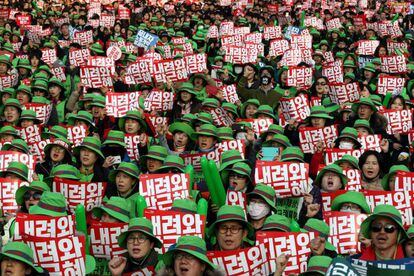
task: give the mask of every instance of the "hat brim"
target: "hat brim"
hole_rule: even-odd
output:
[[[329,119],[333,119],[333,117],[328,115],[329,114],[316,114],[312,115],[311,113],[311,115],[307,117],[312,118],[318,118]]]
[[[43,268],[35,266],[33,263],[31,263],[27,260],[19,256],[17,256],[13,254],[4,253],[0,253],[0,261],[5,257],[7,257],[11,259],[19,261],[27,265],[33,269],[38,273],[40,273],[44,272]]]
[[[393,216],[385,214],[386,213],[383,213],[379,214],[373,214],[366,218],[362,223],[360,228],[362,233],[364,237],[370,239],[369,234],[370,233],[369,228],[372,221],[379,217],[385,217],[389,219],[390,219],[396,223],[402,233],[402,234],[399,239],[399,242],[404,241],[402,240],[408,239],[408,236],[402,224],[396,220]]]
[[[276,207],[273,202],[272,202],[267,198],[260,194],[253,191],[248,194],[247,195],[248,198],[254,196],[259,197],[265,201],[270,207],[273,212],[277,212]]]
[[[340,211],[341,206],[345,203],[352,203],[358,205],[366,214],[370,214],[371,212],[371,211],[367,203],[366,202],[362,202],[354,201],[353,200],[349,198],[341,197],[338,199],[337,199],[338,197],[334,199],[333,203],[332,201],[331,210],[334,211]]]
[[[120,172],[122,172],[133,178],[137,180],[139,180],[139,172],[137,172],[137,175],[133,175],[131,172],[118,168],[116,169],[111,171],[109,174],[108,178],[110,181],[115,183],[115,179],[117,174]]]
[[[95,217],[101,218],[103,213],[104,212],[105,212],[110,215],[110,216],[119,220],[125,223],[128,223],[130,218],[127,216],[118,212],[115,212],[115,211],[104,206],[99,206],[101,207],[96,207],[92,209],[92,213],[93,213]],[[129,213],[129,210],[128,211]]]
[[[169,131],[174,134],[175,132],[179,131],[185,133],[190,139],[194,139],[193,138],[194,131],[192,127],[185,123],[176,122],[176,123],[171,124],[170,128],[169,126]]]
[[[169,266],[173,264],[173,254],[178,251],[181,251],[189,254],[195,257],[206,264],[212,269],[214,270],[217,268],[216,267],[207,257],[207,256],[197,252],[191,250],[183,249],[172,249],[165,253],[163,257],[163,260],[166,265]]]
[[[55,217],[67,216],[67,212],[58,212],[45,209],[44,209],[37,205],[32,205],[29,210],[29,214],[40,215],[45,215]]]
[[[206,136],[213,137],[217,139],[218,139],[218,138],[217,134],[213,134],[208,132],[199,131],[201,132],[195,132],[191,135],[191,139],[194,140],[195,140],[199,137],[197,136]]]
[[[216,236],[215,233],[215,227],[220,223],[230,221],[234,221],[242,223],[247,229],[248,232],[247,237],[248,239],[253,240],[254,240],[255,235],[255,231],[253,227],[248,221],[236,218],[232,217],[234,218],[219,219],[214,222],[209,228],[207,232],[209,238],[210,237],[211,238]]]
[[[90,150],[96,154],[102,159],[106,159],[105,158],[102,152],[101,151],[86,145],[80,145],[76,147],[73,150],[74,155],[77,155],[77,157],[80,153],[81,148],[85,148]]]
[[[125,250],[127,246],[126,244],[126,240],[128,236],[130,233],[139,232],[143,233],[148,236],[154,241],[156,249],[157,248],[162,248],[162,242],[155,236],[151,233],[142,229],[143,230],[137,230],[129,231],[129,230],[120,234],[118,238],[118,243],[121,248],[125,248]]]
[[[131,117],[127,115],[119,119],[119,121],[118,125],[121,130],[125,132],[125,121],[128,117],[128,119],[132,119],[138,121],[138,122],[143,130],[144,131],[146,131],[148,127],[147,126],[147,122],[146,124],[145,120],[136,118],[137,117]]]
[[[24,186],[22,186],[16,190],[15,197],[16,203],[20,206],[22,206],[24,203],[24,194],[28,191],[38,191],[43,192],[43,190],[42,190],[38,187]]]
[[[314,184],[320,187],[321,183],[321,180],[324,174],[329,171],[330,172],[336,173],[341,179],[342,184],[342,188],[344,188],[346,185],[348,181],[347,182],[347,177],[342,173],[340,173],[334,170],[329,168],[330,169],[324,169],[323,168],[324,172],[323,174],[319,173],[316,178],[314,182]]]

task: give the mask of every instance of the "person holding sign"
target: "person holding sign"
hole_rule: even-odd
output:
[[[407,234],[403,226],[401,213],[392,205],[381,204],[376,206],[372,214],[361,223],[361,232],[364,237],[372,240],[372,245],[365,250],[362,254],[351,256],[351,258],[356,258],[362,260],[369,261],[392,260],[400,259],[405,257],[402,242],[408,238]]]
[[[360,213],[369,214],[371,213],[371,211],[365,197],[363,193],[358,192],[354,191],[347,191],[347,192],[336,197],[335,198],[332,202],[331,209],[332,211],[349,212],[357,214],[362,214]]]
[[[108,179],[112,185],[109,185],[106,194],[107,197],[115,196],[119,196],[126,199],[130,198],[134,198],[138,191],[139,187],[138,183],[140,172],[139,168],[135,164],[131,162],[121,162],[118,167],[118,168],[110,172]]]
[[[276,195],[275,190],[271,187],[260,183],[255,186],[253,191],[247,195],[248,205],[247,204],[248,219],[251,224],[256,231],[260,230],[262,228],[267,217],[273,213],[271,212],[276,212],[275,201],[276,203]]]
[[[34,265],[33,250],[26,244],[22,242],[10,242],[5,245],[0,254],[0,259],[1,275],[11,275],[15,276],[34,275],[49,275],[42,268]]]
[[[184,122],[175,122],[169,126],[168,130],[173,136],[172,140],[167,140],[163,132],[159,133],[159,138],[160,144],[167,148],[169,153],[174,155],[190,153],[194,148],[194,144],[192,136],[195,130],[188,124]]]
[[[141,161],[146,169],[147,173],[156,173],[157,170],[162,166],[163,162],[167,156],[168,154],[167,150],[165,147],[157,145],[153,145],[149,147],[147,155],[144,155],[141,157]]]
[[[245,248],[250,246],[246,239],[255,240],[255,235],[253,226],[246,220],[244,211],[241,206],[233,205],[224,205],[218,210],[217,219],[210,227],[207,232],[207,236],[210,237],[212,250],[235,250]]]
[[[396,174],[400,171],[404,172],[408,172],[410,171],[408,167],[404,165],[393,165],[390,169],[388,174],[384,175],[383,180],[382,178],[381,184],[385,192],[386,191],[394,191],[395,189],[395,184]]]
[[[77,165],[80,171],[81,181],[94,182],[102,182],[106,181],[107,177],[107,171],[102,165],[105,159],[104,155],[101,151],[101,144],[100,140],[94,137],[85,137],[81,145],[78,146],[73,149],[73,152],[77,159]]]
[[[36,174],[41,174],[45,176],[48,176],[54,167],[63,164],[67,164],[72,165],[72,154],[70,148],[70,143],[67,139],[62,137],[63,138],[58,138],[47,144],[44,149],[45,157],[44,161],[41,163],[37,163],[35,170]]]
[[[130,209],[129,202],[125,199],[117,196],[113,196],[105,203],[100,207],[95,207],[92,211],[94,216],[99,219],[100,222],[113,223],[119,223],[121,222],[128,223],[130,216]]]
[[[315,180],[314,185],[320,187],[321,191],[324,192],[333,192],[337,191],[341,189],[344,189],[347,183],[347,179],[346,175],[343,174],[342,168],[337,165],[333,164],[332,164],[323,168],[318,174]]]

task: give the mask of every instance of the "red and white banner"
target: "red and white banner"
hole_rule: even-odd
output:
[[[108,14],[102,13],[100,17],[100,26],[105,27],[109,29],[113,27],[115,23],[115,16]]]
[[[312,86],[313,76],[313,69],[310,67],[290,67],[288,71],[287,80],[287,86],[291,86],[303,89],[307,89],[311,87]]]
[[[51,114],[52,108],[52,104],[36,103],[27,103],[25,104],[24,105],[24,109],[28,109],[33,110],[36,112],[36,118],[42,122],[42,124],[45,124],[49,119]]]
[[[225,126],[228,127],[232,126],[234,122],[233,120],[222,107],[217,107],[219,108],[211,108],[209,111],[212,117],[214,125],[221,127]]]
[[[51,68],[51,70],[52,74],[62,82],[65,82],[66,80],[65,67],[61,66],[62,67],[57,67]]]
[[[16,85],[17,85],[18,81],[18,74],[11,74],[13,75],[9,75],[1,77],[0,78],[0,89],[4,90],[3,89],[12,87]]]
[[[339,191],[331,192],[324,192],[320,193],[322,194],[323,212],[327,212],[331,211],[331,206],[334,199],[338,196],[345,193],[347,191],[345,190],[337,190]]]
[[[42,51],[42,55],[41,60],[45,62],[46,64],[51,65],[57,60],[57,54],[56,49],[51,49],[45,48],[40,51]]]
[[[336,65],[330,65],[326,66],[323,66],[322,71],[322,76],[326,77],[327,78],[329,83],[342,83],[344,78],[343,70],[342,66]]]
[[[334,18],[330,20],[325,23],[326,25],[326,29],[329,30],[342,28],[342,25],[340,21],[340,18]]]
[[[44,160],[44,154],[45,156],[44,150],[45,146],[51,142],[50,139],[46,139],[38,142],[33,143],[29,145],[30,153],[34,156],[35,160],[36,163],[45,161]]]
[[[399,50],[403,52],[408,51],[408,46],[406,42],[397,42],[389,40],[387,40],[387,47],[388,53],[392,55],[393,54],[397,54],[397,50]]]
[[[220,36],[231,35],[233,35],[234,31],[234,22],[230,21],[225,21],[227,22],[221,22],[220,25],[219,32]]]
[[[11,161],[12,162],[19,162],[25,164],[29,169],[28,178],[30,183],[32,181],[36,163],[35,162],[35,157],[31,155],[14,151],[0,151],[0,172],[5,172]]]
[[[301,148],[304,153],[315,153],[316,149],[316,145],[320,142],[323,142],[324,146],[328,148],[332,148],[336,139],[338,136],[338,130],[336,125],[333,125],[325,127],[305,127],[299,129],[299,136]]]
[[[361,144],[361,149],[368,150],[374,150],[380,152],[381,152],[380,141],[381,143],[382,136],[378,134],[374,134],[370,135],[362,136],[358,137],[358,140]]]
[[[309,192],[309,164],[305,163],[277,162],[279,161],[256,161],[255,174],[255,183],[262,183],[270,186],[274,188],[278,198],[299,197],[305,193]]]
[[[207,37],[210,38],[218,38],[219,36],[219,31],[217,26],[213,25],[209,27]]]
[[[118,239],[119,235],[128,230],[128,223],[108,223],[92,220],[89,229],[90,244],[93,257],[102,258],[107,260],[111,260],[114,256],[118,256],[122,255],[128,251],[122,248],[118,245]]]
[[[36,125],[29,126],[25,128],[16,127],[17,132],[21,138],[25,140],[27,143],[28,144],[32,144],[38,142],[39,142],[42,140],[41,135],[43,127],[40,125],[34,124]]]
[[[271,57],[275,57],[279,56],[284,55],[285,52],[290,48],[288,40],[280,38],[281,39],[275,39],[270,42],[269,56]],[[297,64],[296,62],[295,66]]]
[[[136,91],[134,92],[126,92],[118,93],[120,92],[115,93],[109,92],[106,95],[106,115],[111,116],[118,118],[125,116],[129,110],[138,110],[139,106],[139,98],[142,92]]]
[[[16,202],[15,198],[15,194],[18,188],[29,185],[29,183],[18,180],[11,180],[7,178],[0,178],[0,211],[1,209],[0,215],[3,216],[15,214],[18,211],[19,207]]]
[[[91,88],[112,87],[113,85],[112,81],[111,68],[107,67],[93,66],[81,66],[80,69],[80,79],[83,86],[89,88]]]
[[[85,266],[85,236],[74,236],[59,238],[40,238],[27,236],[22,239],[33,251],[34,255],[34,266],[40,266],[50,272],[50,275],[86,275]]]
[[[246,213],[247,207],[247,200],[246,193],[232,190],[227,190],[226,201],[226,205],[234,205],[242,207],[245,211]]]
[[[69,237],[75,235],[75,216],[73,215],[55,217],[43,215],[35,215],[24,213],[18,213],[16,216],[13,240],[15,241],[19,241],[23,240],[25,236],[30,236],[40,238],[60,238]]]
[[[163,246],[160,250],[155,249],[161,253],[165,253],[171,245],[175,244],[180,236],[197,236],[204,239],[205,221],[206,219],[204,215],[188,212],[173,211],[169,210],[168,211],[149,209],[145,209],[144,216],[151,221],[154,227],[153,232],[156,237],[162,241]]]
[[[174,199],[179,198],[187,198],[189,195],[190,180],[188,174],[174,174],[169,173],[165,174],[141,174],[139,178],[139,186],[140,193],[145,199],[148,207],[153,207],[157,208],[161,210],[165,210],[169,209],[172,205]]]
[[[139,146],[141,142],[141,135],[130,134],[126,133],[125,136],[125,141],[127,153],[131,160],[140,160],[139,147]]]
[[[184,59],[186,66],[187,74],[189,74],[204,73],[207,69],[207,55],[203,53],[199,53],[201,54],[194,54],[186,55],[185,54]]]
[[[257,50],[253,49],[249,49],[245,47],[239,46],[226,46],[225,49],[225,56],[224,58],[225,62],[236,64],[256,63],[258,54],[259,54]]]
[[[304,61],[303,52],[301,49],[290,49],[285,51],[281,60],[280,63],[281,66],[296,66],[303,61]]]
[[[240,140],[234,139],[235,140],[223,141],[215,145],[221,152],[225,152],[229,150],[236,150],[240,152],[243,159],[244,157],[245,159],[245,148],[246,146],[244,140]]]
[[[378,79],[377,89],[377,93],[381,95],[386,95],[386,93],[392,93],[393,95],[397,95],[401,94],[402,91],[405,86],[405,78],[404,78],[389,76],[380,75]]]
[[[358,160],[359,158],[365,150],[361,149],[356,150],[348,149],[342,149],[334,148],[330,149],[329,148],[325,149],[325,164],[327,165],[331,164],[340,159],[346,154],[356,157]]]
[[[308,49],[312,49],[312,36],[310,35],[293,35],[292,33],[291,40],[291,47],[294,48],[302,49],[303,50]]]
[[[228,102],[235,104],[239,102],[240,102],[240,100],[237,93],[236,86],[235,84],[230,84],[232,85],[225,85],[220,87],[219,89],[223,91],[223,98]]]
[[[357,42],[358,47],[357,54],[360,55],[366,55],[373,56],[375,53],[376,48],[379,46],[380,42],[381,41],[375,40],[361,40]]]
[[[268,130],[269,126],[274,122],[272,118],[268,119],[237,119],[236,122],[247,122],[251,124],[252,128],[256,135],[259,135],[264,132]]]
[[[342,255],[349,254],[355,254],[360,252],[361,246],[358,239],[361,224],[367,216],[367,214],[357,214],[346,212],[331,211],[324,213],[324,221],[329,225],[330,231],[329,235],[328,240],[333,246],[337,248],[337,252]]]
[[[330,84],[329,87],[329,97],[331,98],[332,102],[339,104],[350,103],[358,101],[360,98],[360,90],[358,82],[352,82],[354,83],[343,84],[345,83],[334,84]]]
[[[362,190],[361,179],[361,171],[356,169],[346,169],[342,171],[346,176],[348,180],[346,187],[345,185],[345,190],[361,191]]]
[[[88,46],[93,43],[93,31],[91,30],[87,30],[89,31],[78,31],[74,33],[72,41],[81,45],[82,46]]]
[[[263,38],[266,40],[269,40],[282,38],[282,34],[281,27],[279,26],[268,26],[264,28]]]
[[[294,233],[287,233],[272,231],[260,231],[256,233],[256,245],[265,244],[268,250],[268,259],[270,263],[270,271],[272,272],[276,271],[276,258],[283,254],[291,256],[284,271],[284,275],[297,274],[306,272],[307,268],[307,263],[311,250],[309,246],[312,240],[318,236],[317,232]],[[260,274],[263,275],[268,275],[272,273]]]
[[[181,59],[171,60],[167,60],[155,61],[153,68],[154,69],[153,74],[154,81],[161,83],[181,81],[187,80],[188,74],[185,59]]]
[[[160,125],[168,125],[169,121],[169,118],[167,117],[162,117],[154,115],[151,115],[147,113],[144,113],[145,119],[146,122],[149,127],[153,133],[156,133],[154,136],[155,137],[159,136],[158,135],[156,132],[156,128]]]
[[[221,150],[218,148],[214,149],[216,150],[206,153],[198,153],[182,154],[180,155],[184,160],[185,165],[192,165],[195,171],[201,171],[201,159],[204,155],[208,160],[213,160],[217,165],[220,164]]]
[[[146,84],[151,83],[152,78],[151,73],[152,75],[151,71],[153,67],[153,59],[140,57],[133,63],[131,63],[127,66],[125,78],[125,83],[128,84]]]
[[[281,98],[280,100],[280,104],[282,108],[283,114],[285,118],[287,121],[292,120],[296,120],[300,122],[304,121],[310,114],[310,108],[308,100],[306,96],[302,94],[294,98]]]
[[[412,110],[398,110],[384,109],[384,110],[380,112],[385,116],[388,122],[387,125],[387,133],[391,135],[394,134],[399,134],[406,133],[410,130],[412,129],[412,123],[413,117]]]
[[[53,191],[60,193],[64,195],[66,199],[68,207],[72,214],[76,208],[79,203],[84,206],[87,212],[91,211],[94,207],[98,207],[102,204],[106,189],[108,183],[102,182],[83,182],[55,177],[53,181]]]
[[[324,30],[325,28],[323,21],[323,20],[314,16],[313,17],[309,17],[305,18],[305,19],[304,23],[306,27],[313,27],[317,29],[318,30]]]
[[[28,14],[20,14],[15,16],[16,20],[16,22],[17,26],[22,27],[26,26],[31,25],[31,16]]]
[[[392,190],[399,191],[414,191],[414,173],[412,172],[397,171],[395,179],[394,189],[390,189]]]
[[[148,111],[168,111],[172,110],[173,106],[174,97],[174,93],[166,91],[154,90],[152,90],[147,96],[144,102],[145,110]]]
[[[67,130],[68,134],[67,133],[67,138],[71,143],[73,146],[74,147],[78,146],[82,143],[84,138],[86,137],[86,133],[87,129],[82,125],[78,125],[80,126],[67,126]]]
[[[390,56],[380,57],[381,61],[381,66],[380,68],[382,72],[386,73],[395,74],[406,73],[407,69],[406,62],[406,58],[402,55],[392,55],[394,56]]]

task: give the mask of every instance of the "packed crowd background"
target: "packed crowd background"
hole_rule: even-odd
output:
[[[7,1],[0,2],[0,189],[1,275],[364,275],[414,275],[414,239],[413,211],[414,195],[413,143],[414,65],[414,4],[410,1],[332,0],[284,1],[234,0],[149,0],[145,1],[115,0],[65,1],[61,0]]]

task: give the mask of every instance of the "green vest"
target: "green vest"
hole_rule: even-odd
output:
[[[66,100],[63,101],[56,105],[56,109],[58,114],[58,121],[59,123],[63,123],[65,119],[65,113],[66,109],[65,111],[66,104]]]

